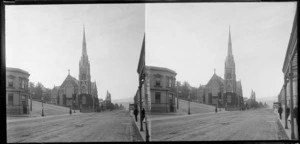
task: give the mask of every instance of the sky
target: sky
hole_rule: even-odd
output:
[[[296,8],[296,2],[248,3],[174,3],[146,4],[146,23],[146,64],[152,66],[159,66],[169,68],[177,72],[176,80],[189,82],[191,86],[198,87],[201,85],[206,85],[214,73],[214,69],[216,69],[216,74],[224,78],[225,61],[227,54],[229,34],[229,26],[231,31],[232,49],[235,61],[236,77],[237,80],[241,80],[243,93],[243,96],[249,98],[252,89],[255,91],[257,99],[278,96],[283,84],[283,76],[282,69],[291,31]]]
[[[68,69],[70,69],[70,74],[74,77],[78,79],[79,69],[79,61],[82,54],[83,28],[83,24],[85,28],[87,51],[90,63],[91,78],[92,82],[96,81],[99,98],[105,99],[107,90],[111,93],[112,100],[133,97],[138,89],[138,80],[137,67],[145,29],[145,4],[113,4],[81,5],[77,4],[75,5],[11,5],[5,6],[6,14],[5,25],[6,23],[6,66],[18,68],[28,71],[30,74],[29,80],[32,82],[40,82],[46,87],[51,89],[55,86],[60,86],[68,74]]]

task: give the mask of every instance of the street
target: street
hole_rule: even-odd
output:
[[[279,122],[275,114],[269,109],[256,109],[258,110],[240,111],[232,111],[228,112],[199,114],[182,116],[176,116],[157,118],[151,119],[152,141],[202,141],[219,140],[223,141],[230,140],[287,140],[288,138],[281,127],[279,127]]]
[[[82,113],[74,115],[64,115],[47,117],[27,118],[7,121],[7,142],[89,142],[112,141],[142,141],[137,129],[133,127],[133,123],[132,119],[127,111],[121,111],[117,110],[115,111],[109,111],[98,113]]]

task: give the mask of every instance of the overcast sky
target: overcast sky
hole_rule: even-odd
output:
[[[109,4],[87,5],[32,5],[6,6],[6,66],[24,69],[30,73],[30,81],[41,82],[48,88],[61,85],[70,70],[71,75],[78,79],[79,65],[82,49],[83,26],[85,24],[87,49],[91,67],[91,79],[98,84],[98,98],[105,98],[107,89],[112,93],[112,100],[133,97],[138,87],[138,76],[136,71],[144,33],[146,30],[146,65],[163,66],[174,70],[178,73],[176,79],[182,81],[188,81],[192,86],[197,87],[201,84],[206,85],[216,69],[216,74],[224,78],[224,66],[228,45],[229,25],[231,28],[231,32],[233,53],[236,65],[236,79],[242,81],[244,97],[249,97],[252,88],[256,93],[257,98],[277,96],[283,83],[282,67],[290,35],[296,7],[296,2],[270,3],[168,3],[146,4]]]
[[[146,65],[167,67],[177,72],[176,80],[183,81],[187,81],[193,86],[198,88],[200,84],[206,85],[216,69],[216,74],[224,78],[225,60],[227,54],[229,31],[229,25],[231,29],[232,46],[236,69],[236,79],[242,82],[243,93],[244,97],[250,97],[252,88],[256,93],[256,98],[270,97],[278,95],[283,84],[283,76],[282,69],[290,35],[296,8],[296,2],[264,3],[208,3],[146,4]]]
[[[145,30],[145,4],[111,4],[89,5],[78,5],[34,5],[6,6],[6,66],[20,68],[30,73],[29,81],[40,82],[47,88],[53,88],[54,85],[60,86],[68,74],[68,69],[70,69],[70,74],[74,77],[78,79],[79,67],[79,62],[82,52],[83,30],[83,25],[85,25],[87,51],[90,63],[91,77],[91,81],[96,81],[98,89],[98,97],[105,99],[107,89],[112,93],[112,100],[133,97],[138,87],[138,75],[136,71],[143,38]]]

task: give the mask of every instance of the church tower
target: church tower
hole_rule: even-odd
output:
[[[229,29],[229,35],[228,48],[228,52],[225,63],[225,71],[224,75],[225,83],[226,88],[225,86],[226,93],[230,92],[231,93],[236,93],[236,82],[235,65],[234,58],[232,52],[232,46],[231,39],[230,26]]]
[[[90,68],[90,64],[88,58],[86,44],[85,33],[85,29],[83,26],[83,38],[82,53],[81,58],[79,64],[79,90],[80,94],[91,94],[91,83]]]

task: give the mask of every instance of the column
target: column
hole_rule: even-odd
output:
[[[286,95],[287,91],[287,84],[286,77],[284,74],[284,96],[285,110],[284,109],[285,113],[285,129],[288,129],[287,120],[286,114],[287,106],[287,93]]]
[[[294,123],[293,110],[294,106],[293,108],[293,79],[292,64],[292,60],[290,63],[290,71],[289,75],[290,85],[290,95],[291,105],[290,110],[291,114],[290,112],[291,120],[291,138],[292,140],[295,139],[294,128]]]

